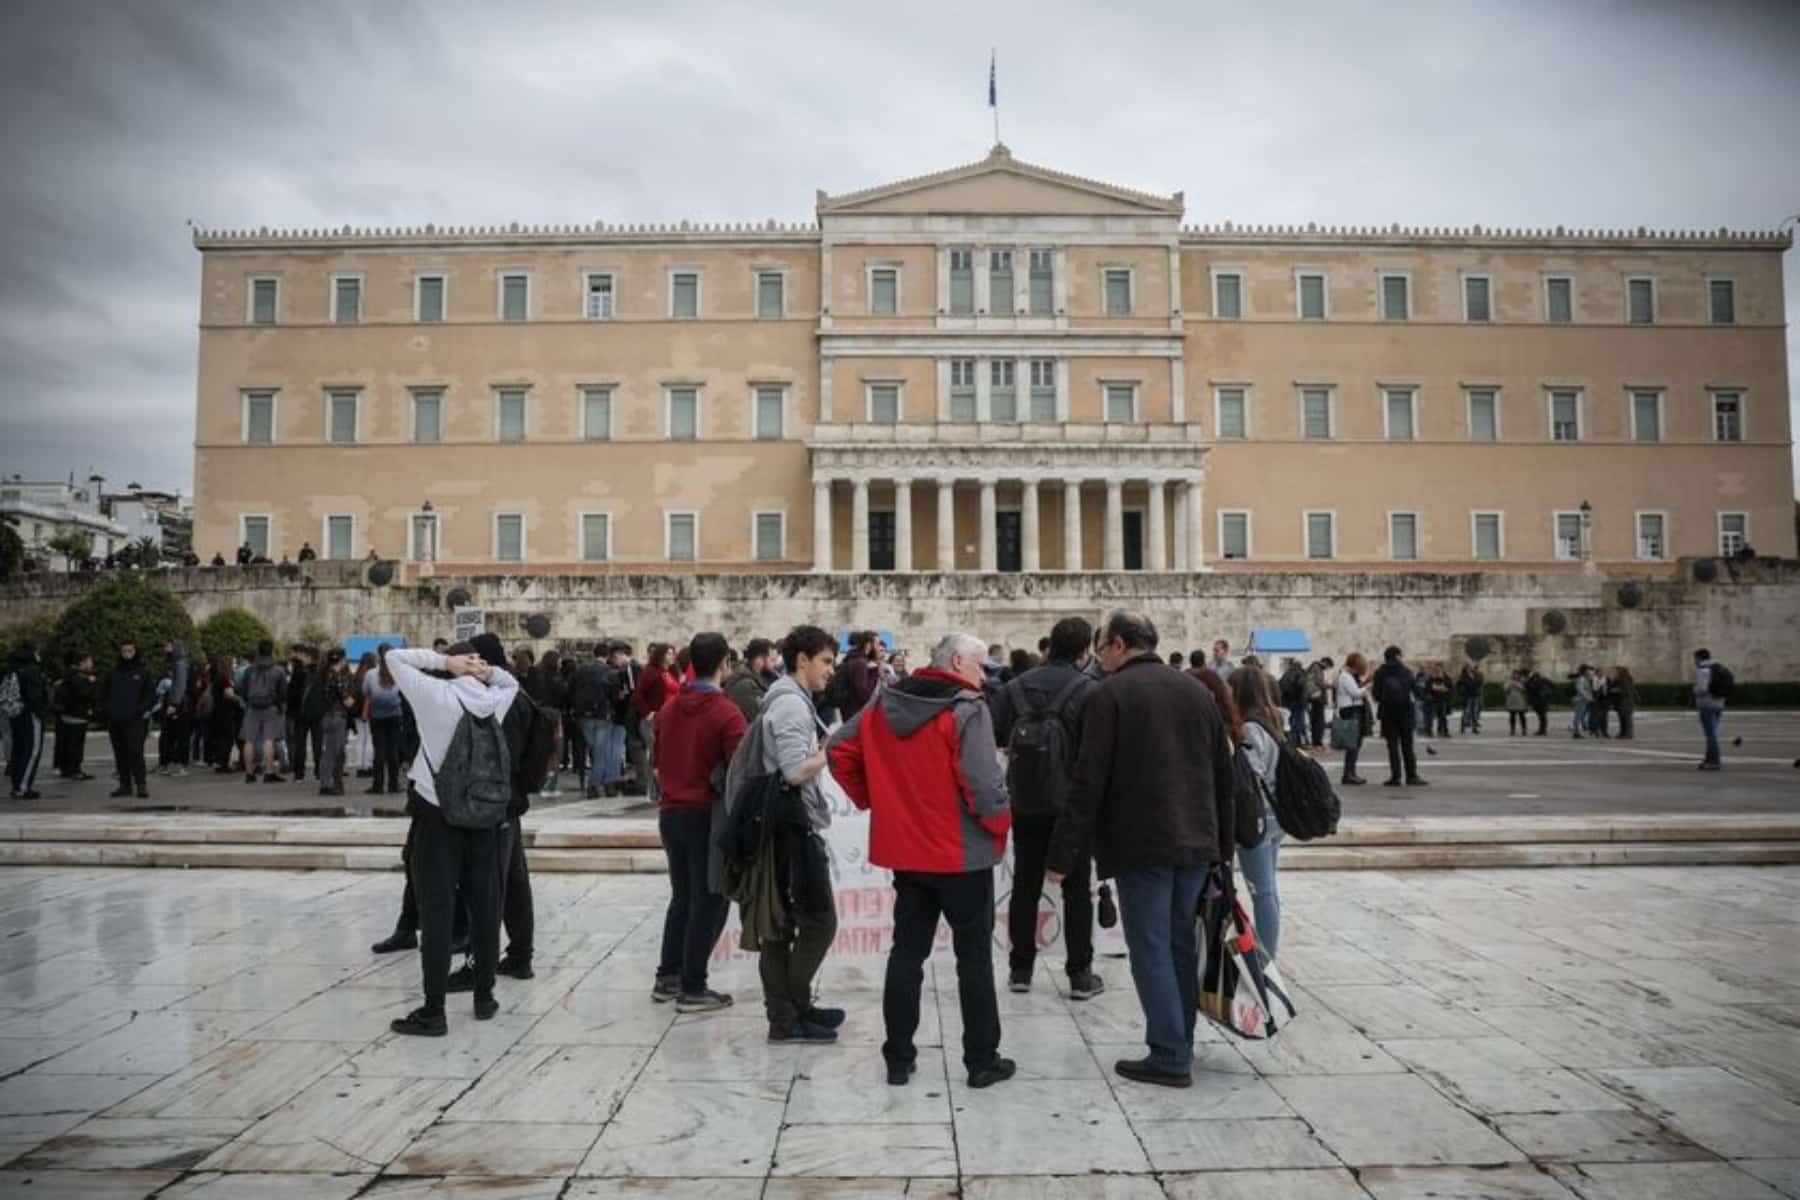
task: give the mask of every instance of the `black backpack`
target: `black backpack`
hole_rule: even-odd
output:
[[[1233,778],[1234,839],[1239,848],[1250,849],[1260,845],[1266,836],[1265,819],[1265,792],[1261,781],[1251,764],[1245,747],[1240,744],[1233,753]]]
[[[281,674],[281,668],[274,664],[257,664],[252,667],[247,677],[244,692],[245,701],[252,710],[263,711],[276,707],[281,703],[284,680]]]
[[[1406,709],[1411,706],[1412,696],[1403,673],[1396,670],[1383,673],[1378,699],[1380,706],[1392,709]]]
[[[857,714],[849,710],[852,700],[851,688],[845,663],[840,663],[834,672],[825,692],[826,703],[837,712],[841,720],[847,722]]]
[[[1293,667],[1283,674],[1279,682],[1280,700],[1286,706],[1290,707],[1303,703],[1305,699],[1306,679],[1304,671],[1297,667]]]
[[[1708,694],[1715,699],[1726,700],[1731,697],[1735,684],[1735,679],[1729,668],[1718,662],[1712,662],[1708,678]]]
[[[1065,805],[1075,750],[1075,734],[1066,712],[1067,702],[1088,680],[1078,672],[1042,709],[1025,704],[1025,692],[1018,677],[1003,686],[1018,713],[1013,722],[1008,739],[1007,786],[1014,811],[1030,814],[1061,814]]]
[[[512,798],[512,756],[500,720],[493,716],[477,717],[464,709],[442,761],[434,766],[429,761],[440,810],[447,824],[459,828],[479,830],[495,828],[505,821]]]
[[[511,763],[515,783],[522,789],[522,795],[527,797],[539,791],[548,776],[552,756],[556,753],[561,721],[555,710],[539,705],[522,691],[514,695],[513,707],[521,710],[519,719],[522,730],[517,755]],[[509,707],[508,718],[513,720],[513,712]]]
[[[1277,821],[1284,832],[1300,841],[1309,841],[1336,833],[1341,811],[1340,802],[1322,765],[1289,742],[1278,742],[1279,750],[1275,789],[1271,801]]]

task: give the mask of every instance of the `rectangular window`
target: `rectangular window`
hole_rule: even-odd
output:
[[[892,267],[880,267],[870,270],[870,313],[876,315],[896,315],[898,310],[899,271]]]
[[[241,519],[243,538],[243,542],[248,545],[254,556],[268,558],[270,545],[270,518],[266,516],[246,516]]]
[[[1332,435],[1331,392],[1326,388],[1307,388],[1302,390],[1302,437],[1309,439],[1329,439]]]
[[[1412,440],[1416,436],[1414,404],[1415,393],[1410,389],[1386,389],[1385,396],[1386,435],[1389,440]]]
[[[1708,282],[1709,307],[1710,319],[1713,324],[1735,324],[1735,282],[1728,279],[1713,279]]]
[[[1104,314],[1110,316],[1129,316],[1132,310],[1132,301],[1131,272],[1129,268],[1109,268],[1104,271]]]
[[[784,435],[784,390],[779,387],[757,387],[755,391],[755,404],[753,437],[759,440],[780,440]]]
[[[327,516],[325,558],[336,560],[348,560],[354,557],[353,534],[353,517],[346,515]]]
[[[1056,362],[1052,359],[1034,359],[1029,361],[1030,383],[1030,420],[1034,422],[1055,422],[1058,418],[1056,386]]]
[[[666,553],[668,561],[679,562],[694,562],[697,558],[697,514],[684,513],[668,513],[666,517]]]
[[[329,414],[329,440],[334,443],[353,443],[357,440],[358,424],[358,394],[353,391],[335,391],[328,394]]]
[[[279,281],[273,278],[256,278],[251,281],[252,296],[251,301],[251,322],[258,324],[273,324],[277,322]]]
[[[1474,558],[1483,561],[1496,561],[1502,558],[1502,515],[1495,512],[1478,512],[1473,514],[1472,525]]]
[[[1418,516],[1413,513],[1390,513],[1389,518],[1390,556],[1395,560],[1414,560],[1418,558]]]
[[[1015,361],[1010,359],[998,359],[990,361],[990,420],[1005,423],[1017,422],[1018,416],[1016,390]]]
[[[419,275],[415,280],[416,320],[422,323],[437,323],[445,320],[445,277],[441,275]]]
[[[950,263],[949,277],[950,296],[949,311],[955,315],[971,315],[974,310],[974,293],[972,263],[973,251],[969,248],[954,248],[949,251]]]
[[[1712,403],[1714,440],[1720,442],[1741,442],[1744,437],[1744,417],[1741,393],[1733,391],[1716,391],[1711,393]]]
[[[1045,248],[1029,251],[1029,312],[1034,315],[1049,315],[1053,312],[1054,289],[1054,251]]]
[[[1298,304],[1298,313],[1300,318],[1306,320],[1326,320],[1326,278],[1323,274],[1313,273],[1302,273],[1297,278]]]
[[[1306,539],[1306,556],[1310,559],[1332,559],[1335,555],[1335,515],[1328,512],[1308,512],[1305,517]]]
[[[1491,282],[1487,276],[1465,276],[1464,282],[1465,320],[1471,322],[1487,322],[1491,320]]]
[[[583,417],[583,439],[593,441],[610,440],[612,436],[612,389],[608,387],[583,388],[582,395]]]
[[[1655,320],[1655,306],[1654,281],[1649,278],[1632,278],[1627,280],[1628,294],[1628,321],[1632,324],[1652,324]]]
[[[1384,320],[1401,321],[1410,320],[1410,277],[1398,274],[1385,274],[1381,276],[1382,314]]]
[[[498,514],[495,518],[495,558],[502,562],[522,562],[524,553],[524,517],[520,514]]]
[[[589,320],[611,320],[615,314],[615,297],[614,278],[611,273],[591,272],[585,276],[585,315]]]
[[[1577,560],[1583,558],[1584,542],[1583,520],[1580,512],[1557,512],[1555,516],[1555,557],[1564,560]]]
[[[1654,391],[1638,391],[1631,394],[1633,439],[1640,442],[1657,442],[1662,440],[1661,394]]]
[[[273,443],[275,397],[273,392],[252,392],[245,395],[245,440],[247,444],[267,445]]]
[[[333,322],[338,323],[357,323],[360,319],[361,278],[354,276],[334,276],[333,281]]]
[[[438,525],[436,514],[421,513],[412,515],[409,526],[409,560],[416,562],[435,562],[438,555]]]
[[[1247,390],[1240,387],[1218,388],[1216,395],[1217,405],[1217,438],[1222,439],[1243,439],[1247,437]]]
[[[522,389],[501,389],[498,393],[498,440],[505,442],[519,442],[526,439],[526,392]]]
[[[900,384],[891,383],[876,383],[869,385],[869,421],[874,424],[898,424],[900,419]]]
[[[1109,383],[1104,386],[1105,420],[1109,423],[1131,423],[1136,421],[1136,385],[1128,383]]]
[[[1226,559],[1247,559],[1250,554],[1250,514],[1243,512],[1220,512],[1220,534],[1221,556]]]
[[[413,441],[420,443],[435,443],[442,440],[442,392],[435,390],[421,390],[413,392]]]
[[[698,435],[699,400],[697,388],[670,388],[667,393],[668,415],[668,437],[672,440],[696,440]]]
[[[1719,534],[1719,553],[1723,556],[1730,557],[1740,552],[1747,545],[1747,514],[1740,512],[1722,512],[1718,514]]]
[[[784,535],[784,515],[778,512],[760,512],[755,515],[755,544],[754,549],[756,562],[780,562],[785,558]]]
[[[1474,389],[1467,392],[1469,435],[1471,441],[1497,441],[1499,420],[1496,391],[1488,389]]]
[[[1661,561],[1666,555],[1666,517],[1659,513],[1638,513],[1637,518],[1637,557],[1642,560]]]
[[[1013,255],[1011,250],[995,250],[990,252],[989,275],[989,290],[990,312],[996,315],[1009,316],[1015,314]]]
[[[1546,320],[1550,323],[1571,323],[1573,318],[1573,278],[1566,276],[1550,276],[1545,279]]]
[[[700,301],[699,297],[700,285],[698,272],[673,272],[671,276],[671,317],[678,319],[695,319],[699,316]]]
[[[1242,276],[1236,273],[1216,273],[1214,277],[1214,316],[1220,319],[1235,320],[1242,317]]]
[[[610,560],[610,518],[609,514],[589,513],[581,516],[581,559],[587,562],[606,562]]]
[[[978,413],[975,373],[976,363],[975,359],[955,359],[950,361],[950,421],[961,423],[971,423],[976,421]]]
[[[761,319],[780,319],[785,315],[784,276],[780,271],[759,271],[757,275],[757,316]]]
[[[1551,391],[1550,396],[1550,420],[1551,440],[1561,442],[1573,442],[1581,439],[1580,394],[1573,391]]]
[[[501,318],[506,321],[526,321],[529,315],[529,276],[524,273],[509,273],[503,275],[501,283],[502,291]]]

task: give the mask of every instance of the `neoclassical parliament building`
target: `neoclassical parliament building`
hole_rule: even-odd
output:
[[[1150,194],[1029,165],[998,145],[982,162],[861,191],[816,197],[816,224],[775,224],[198,231],[202,261],[194,545],[204,558],[245,543],[277,560],[309,542],[322,558],[380,557],[467,569],[568,573],[1547,569],[1559,563],[1671,564],[1680,556],[1795,553],[1780,234],[1727,232],[1183,226],[1183,196]]]

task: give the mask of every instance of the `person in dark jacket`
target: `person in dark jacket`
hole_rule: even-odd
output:
[[[1528,674],[1525,683],[1525,690],[1528,703],[1537,720],[1536,736],[1547,736],[1548,715],[1554,687],[1547,678],[1535,669]]]
[[[778,677],[769,667],[775,656],[775,645],[766,638],[755,638],[747,644],[741,664],[730,675],[725,684],[725,693],[745,716],[747,722],[754,720],[768,690]]]
[[[1091,845],[1102,877],[1116,879],[1135,988],[1146,1018],[1148,1057],[1116,1062],[1114,1071],[1130,1080],[1174,1087],[1191,1086],[1194,1033],[1199,1005],[1199,949],[1196,916],[1210,866],[1229,860],[1233,850],[1233,760],[1223,717],[1207,688],[1186,673],[1161,669],[1155,625],[1144,614],[1120,611],[1108,618],[1101,656],[1109,677],[1086,698],[1079,752],[1067,810],[1048,855],[1053,880],[1061,880]]]
[[[0,681],[14,680],[7,688],[17,687],[21,710],[10,718],[11,750],[9,773],[12,799],[39,799],[42,795],[33,787],[41,756],[45,723],[49,709],[48,691],[39,663],[35,644],[25,640],[15,647],[6,672]]]
[[[1092,625],[1080,617],[1061,619],[1052,630],[1047,662],[1022,673],[990,697],[996,741],[1007,748],[1016,725],[1041,715],[1056,723],[1055,733],[1066,754],[1059,779],[1050,781],[1021,778],[1021,770],[1029,769],[1019,754],[1009,761],[1008,790],[1013,812],[1015,862],[1009,904],[1009,988],[1018,993],[1030,991],[1037,949],[1037,925],[1048,851],[1066,800],[1081,735],[1082,707],[1096,683],[1083,672],[1092,638]],[[1106,990],[1104,982],[1093,971],[1091,860],[1084,854],[1062,881],[1062,925],[1067,954],[1066,966],[1071,1000],[1086,1001]]]
[[[155,704],[155,682],[139,654],[135,639],[120,643],[118,660],[108,677],[103,692],[103,710],[118,770],[119,786],[110,794],[114,799],[131,796],[134,788],[137,798],[148,798],[146,765],[144,748],[148,718]]]
[[[1381,735],[1387,744],[1390,772],[1384,787],[1425,786],[1426,782],[1418,774],[1415,746],[1412,698],[1419,682],[1405,663],[1400,648],[1391,645],[1384,652],[1384,663],[1375,672],[1372,685]]]
[[[90,722],[94,719],[98,692],[98,684],[92,655],[71,653],[67,672],[52,690],[50,706],[56,729],[55,766],[60,777],[73,781],[89,781],[94,777],[83,770],[86,738]]]
[[[292,777],[298,784],[306,781],[309,743],[313,748],[312,753],[315,780],[319,758],[317,717],[309,719],[306,697],[314,681],[314,651],[309,647],[295,646],[290,653],[285,702],[286,740]]]
[[[873,632],[865,631],[854,635],[852,647],[837,668],[845,681],[838,690],[843,700],[841,715],[846,722],[860,712],[875,692],[879,679],[876,657],[879,635]]]

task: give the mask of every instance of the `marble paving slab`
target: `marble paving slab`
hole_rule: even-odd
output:
[[[1368,1200],[1368,1194],[1349,1171],[1341,1168],[1208,1172],[1203,1174],[1166,1174],[1162,1181],[1169,1200]]]
[[[920,1177],[954,1175],[957,1170],[957,1147],[951,1124],[947,1122],[939,1124],[869,1125],[789,1124],[782,1129],[774,1160],[773,1176],[875,1176]]]
[[[1315,1132],[1348,1165],[1421,1165],[1506,1162],[1522,1158],[1518,1150],[1414,1075],[1363,1077],[1277,1077],[1270,1082]]]
[[[242,1131],[249,1121],[229,1118],[112,1118],[101,1116],[92,1118],[40,1146],[18,1160],[15,1166],[93,1169],[184,1169],[194,1166]]]
[[[426,1129],[396,1160],[393,1168],[399,1173],[423,1175],[530,1176],[567,1176],[575,1171],[599,1137],[601,1124],[555,1123],[454,1122],[447,1119]]]
[[[1133,1126],[1156,1172],[1238,1171],[1341,1167],[1341,1161],[1315,1135],[1304,1121],[1294,1118],[1140,1121]]]
[[[375,1176],[364,1174],[277,1174],[255,1173],[231,1174],[197,1172],[181,1178],[156,1196],[156,1200],[351,1200],[369,1186]]]
[[[636,1085],[578,1172],[586,1176],[708,1176],[765,1178],[769,1173],[786,1103],[787,1080],[749,1082],[643,1082]]]
[[[1574,1200],[1575,1194],[1545,1170],[1533,1165],[1513,1164],[1495,1167],[1372,1167],[1361,1169],[1358,1179],[1374,1200]]]
[[[179,1177],[175,1171],[31,1170],[0,1170],[0,1196],[28,1197],[32,1200],[146,1200]]]
[[[204,1169],[227,1171],[295,1172],[338,1172],[379,1171],[401,1153],[458,1095],[465,1084],[457,1080],[353,1077],[335,1074],[320,1080],[248,1129],[198,1166]]]
[[[1550,1168],[1555,1177],[1585,1200],[1764,1200],[1783,1200],[1780,1192],[1728,1163],[1683,1163],[1631,1163],[1559,1165]]]
[[[446,1112],[445,1121],[464,1123],[521,1123],[542,1122],[602,1125],[609,1120],[652,1052],[644,1047],[531,1045],[513,1047]],[[533,1169],[525,1174],[545,1173]]]

